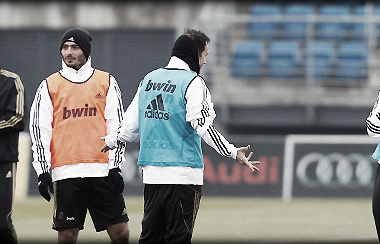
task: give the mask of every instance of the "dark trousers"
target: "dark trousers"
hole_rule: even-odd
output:
[[[16,163],[11,162],[7,162],[1,161],[0,164],[0,225],[0,237],[1,243],[10,244],[17,243],[17,239],[16,234],[14,227],[12,223],[11,215],[13,207],[13,198],[15,183],[16,167]]]
[[[156,244],[190,244],[196,217],[199,208],[202,186],[196,185],[164,185],[146,184],[144,187],[144,216],[142,222],[142,231],[140,237],[139,244],[155,243]]]
[[[379,242],[380,242],[380,165],[378,164],[375,172],[374,185],[373,195],[372,202],[372,210],[375,222],[376,229]]]

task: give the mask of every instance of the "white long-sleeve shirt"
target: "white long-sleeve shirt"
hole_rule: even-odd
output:
[[[372,112],[371,110],[370,114],[366,120],[367,128],[367,132],[369,136],[374,137],[380,137],[380,107],[379,103],[380,97],[380,91],[376,102],[373,107]]]
[[[379,103],[380,97],[380,90],[378,96],[378,97],[372,109],[372,110],[366,120],[367,128],[367,132],[370,137],[379,138],[380,136],[380,107]],[[377,162],[380,164],[380,161]]]
[[[51,158],[50,145],[52,137],[53,105],[49,93],[46,80],[43,80],[37,90],[30,112],[30,132],[32,141],[33,161],[32,163],[37,175],[50,171],[51,166]],[[109,150],[109,164],[94,162],[73,164],[57,167],[52,170],[52,179],[55,181],[69,178],[102,177],[107,176],[109,169],[119,167],[120,162],[115,162],[115,154],[116,150]],[[111,74],[109,89],[106,98],[106,104],[104,113],[106,121],[106,135],[116,133],[119,126],[122,120],[123,112],[121,93],[115,78]],[[62,76],[68,80],[75,83],[81,83],[86,81],[92,76],[94,69],[91,65],[91,57],[79,70],[68,67],[62,60],[62,69],[59,71]],[[121,153],[122,158],[125,155]]]
[[[198,76],[192,81],[187,90],[185,96],[187,101],[186,106],[186,119],[206,143],[212,147],[220,154],[226,157],[230,157],[236,160],[237,149],[234,145],[229,143],[215,128],[213,122],[216,116],[211,99],[210,93],[203,79]],[[148,184],[188,184],[203,185],[203,168],[197,168],[174,166],[166,166],[164,167],[147,165],[143,167],[143,183]],[[125,112],[121,128],[116,139],[123,142],[133,141],[139,134],[139,119],[138,104],[141,83],[131,103]],[[188,71],[191,71],[188,65],[182,60],[176,57],[172,57],[169,62],[166,68],[184,69]],[[116,137],[115,135],[106,136],[106,142],[109,147],[115,148]]]

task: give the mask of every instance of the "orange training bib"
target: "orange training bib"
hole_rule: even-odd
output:
[[[81,163],[108,163],[108,153],[99,152],[104,143],[99,139],[106,134],[106,123],[104,113],[106,102],[106,96],[109,88],[110,80],[110,74],[106,72],[95,69],[93,75],[86,81],[82,83],[75,83],[68,80],[61,76],[59,72],[54,73],[46,79],[50,96],[52,100],[53,106],[52,138],[50,147],[51,155],[52,169],[60,166]]]

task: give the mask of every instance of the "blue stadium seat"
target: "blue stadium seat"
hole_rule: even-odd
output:
[[[378,17],[380,16],[380,5],[376,4],[374,7],[373,12],[374,16],[375,14],[377,18]],[[376,35],[378,39],[380,36],[380,23],[378,25],[377,23],[375,28],[376,30]]]
[[[232,54],[231,65],[232,71],[232,75],[236,77],[260,77],[263,73],[263,67],[262,63],[264,58],[265,52],[265,47],[264,42],[258,41],[243,41],[245,42],[240,42],[235,45],[235,48]]]
[[[332,70],[335,64],[336,47],[334,46],[336,45],[334,41],[316,41],[311,43],[307,47],[305,51],[306,52],[305,63],[310,64],[313,71],[310,75],[311,75],[319,79],[323,79],[328,78],[332,76]]]
[[[363,79],[368,76],[368,45],[364,42],[341,42],[337,50],[337,63],[336,76],[340,78]]]
[[[248,23],[248,36],[253,39],[273,39],[277,37],[281,26],[280,22],[266,21],[257,21]],[[261,15],[270,16],[277,16],[282,14],[282,10],[281,5],[277,4],[266,4],[254,4],[251,8],[249,13],[253,16]]]
[[[347,36],[349,32],[350,24],[348,23],[331,21],[333,22],[320,22],[316,24],[316,36],[318,39],[333,40],[343,40]],[[322,4],[319,10],[319,14],[329,16],[349,15],[351,14],[349,5],[337,4]]]
[[[306,39],[307,35],[308,22],[304,21],[298,21],[296,22],[285,22],[283,25],[283,37],[287,39]],[[291,15],[312,15],[316,13],[315,6],[310,4],[287,4],[284,8],[284,14]]]
[[[351,34],[351,38],[355,40],[363,40],[367,35],[367,24],[363,23],[353,23],[352,25]],[[360,16],[364,16],[365,14],[365,6],[363,5],[355,5],[357,6],[353,6],[352,14],[355,15]]]
[[[273,77],[284,78],[288,78],[295,77],[300,75],[300,41],[285,41],[281,40],[279,41],[272,41],[269,45],[268,49],[267,70],[269,76]]]

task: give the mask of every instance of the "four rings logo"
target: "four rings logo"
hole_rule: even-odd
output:
[[[370,157],[356,153],[345,155],[338,153],[323,154],[319,153],[310,153],[301,158],[297,165],[296,171],[296,175],[301,184],[307,187],[320,187],[322,186],[330,188],[343,187],[353,188],[366,187],[371,187],[372,185],[373,167],[375,162]]]

